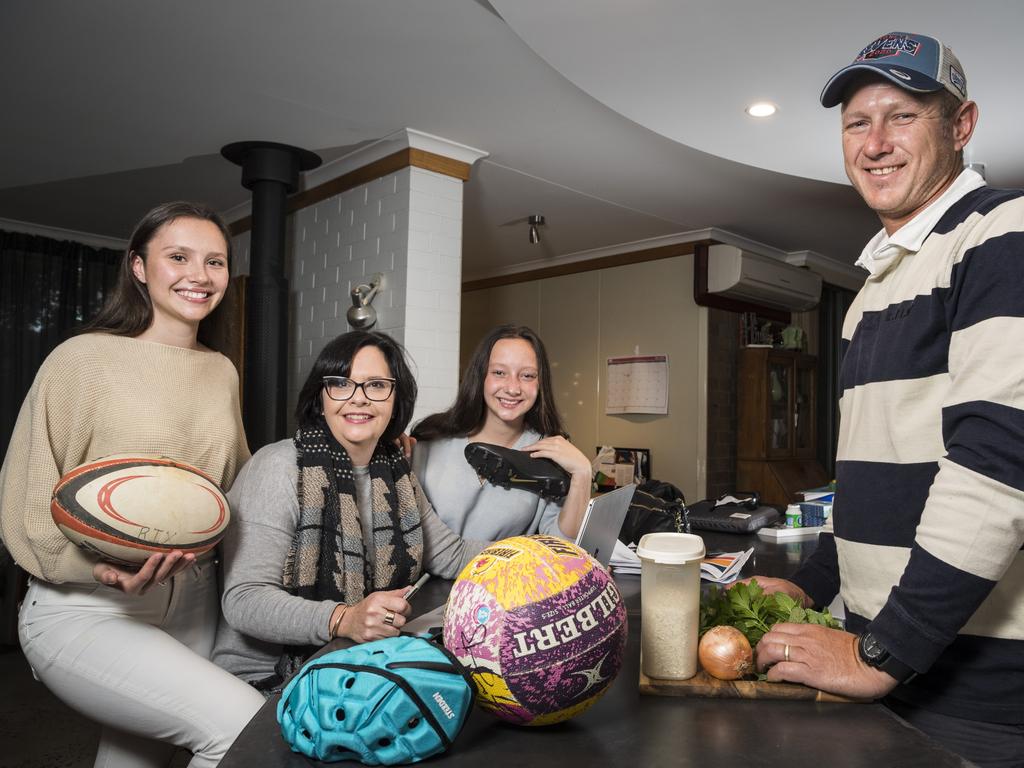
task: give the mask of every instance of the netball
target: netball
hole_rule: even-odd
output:
[[[564,721],[586,710],[608,689],[621,667],[627,634],[626,610],[618,589],[607,571],[583,550],[572,543],[556,537],[537,535],[506,538],[485,548],[462,572],[451,589],[443,624],[444,643],[470,671],[478,692],[478,703],[505,721],[525,725],[544,725]]]
[[[230,512],[226,498],[216,484],[199,470],[184,463],[163,457],[111,456],[78,467],[61,478],[54,490],[51,502],[51,514],[56,525],[75,544],[99,555],[102,559],[131,564],[141,563],[154,553],[177,550],[198,555],[212,548],[222,537],[230,521]]]

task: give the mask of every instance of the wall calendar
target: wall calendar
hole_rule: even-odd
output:
[[[606,414],[668,414],[668,385],[669,381],[668,355],[635,355],[631,356],[607,358]]]

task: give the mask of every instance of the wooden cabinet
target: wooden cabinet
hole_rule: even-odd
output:
[[[781,506],[800,500],[796,492],[827,483],[825,472],[817,460],[816,413],[816,358],[795,352],[770,348],[745,348],[740,350],[738,388],[737,490],[756,490],[765,504]]]

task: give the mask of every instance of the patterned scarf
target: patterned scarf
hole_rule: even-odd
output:
[[[393,445],[378,444],[369,463],[371,489],[373,558],[368,557],[357,504],[353,466],[347,451],[338,443],[322,416],[315,426],[298,429],[294,439],[297,455],[299,521],[284,564],[283,587],[291,594],[315,601],[332,600],[353,605],[373,591],[396,589],[414,582],[422,572],[424,548],[420,514],[410,468],[400,449]],[[316,648],[291,646],[286,647],[274,671],[285,681]]]

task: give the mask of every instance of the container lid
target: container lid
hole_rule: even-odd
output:
[[[702,559],[706,553],[703,541],[699,536],[690,534],[667,532],[648,533],[641,537],[636,552],[639,557],[659,563],[672,564],[683,564]]]

